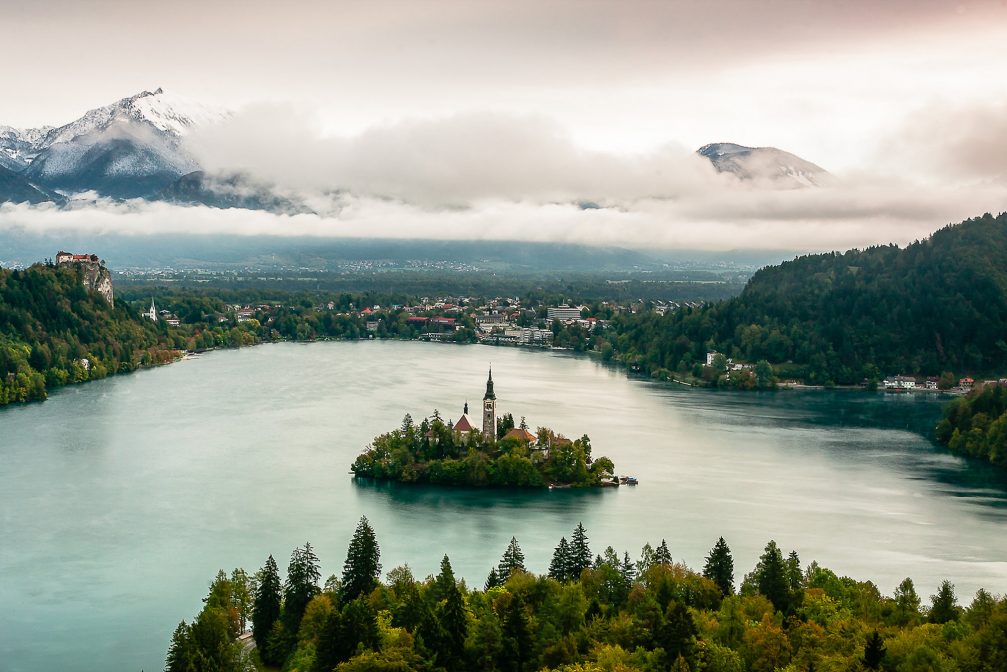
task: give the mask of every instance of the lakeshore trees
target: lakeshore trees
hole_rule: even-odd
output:
[[[980,590],[968,608],[958,608],[952,585],[946,581],[923,612],[911,580],[902,581],[892,597],[884,597],[873,584],[839,576],[813,562],[804,573],[795,573],[796,553],[787,556],[771,541],[735,596],[710,578],[680,565],[649,560],[645,549],[638,574],[626,554],[608,548],[577,576],[563,580],[527,573],[517,539],[512,539],[497,570],[503,575],[487,590],[471,589],[457,579],[446,555],[437,575],[418,582],[406,566],[394,568],[383,584],[371,570],[377,560],[362,563],[370,587],[352,595],[338,581],[318,590],[314,555],[308,544],[295,550],[282,595],[274,561],[269,560],[259,575],[252,618],[253,632],[272,616],[274,634],[293,622],[287,612],[301,613],[298,631],[283,636],[289,647],[280,658],[267,659],[278,647],[258,646],[258,655],[274,666],[307,672],[482,670],[489,672],[544,670],[556,672],[660,671],[693,672],[772,672],[776,670],[855,670],[981,672],[1003,669],[1007,647],[1007,601]],[[250,669],[234,639],[238,630],[232,609],[241,602],[234,573],[214,579],[205,606],[190,625],[182,621],[171,636],[165,670],[215,669],[224,672]],[[705,570],[722,565],[712,561],[730,556],[726,543],[720,538],[709,554]],[[301,610],[302,588],[313,595]],[[272,605],[280,598],[278,616]]]

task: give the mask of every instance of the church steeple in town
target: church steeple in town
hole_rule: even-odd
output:
[[[484,438],[491,441],[496,440],[497,429],[496,406],[496,397],[492,377],[492,369],[490,368],[483,403],[483,418],[482,429]]]

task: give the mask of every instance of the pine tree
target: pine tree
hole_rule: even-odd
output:
[[[733,594],[734,570],[733,556],[723,537],[720,537],[706,558],[703,575],[715,583],[720,589],[724,597]]]
[[[886,648],[878,631],[874,630],[873,634],[868,637],[864,650],[863,664],[867,669],[879,670],[886,652]]]
[[[957,599],[955,594],[954,587],[948,580],[944,580],[941,585],[939,590],[936,595],[931,596],[932,605],[929,614],[929,621],[938,624],[943,624],[953,620],[957,620],[959,616],[960,610],[957,604]]]
[[[516,539],[513,536],[510,542],[502,557],[497,569],[498,577],[502,583],[506,581],[514,571],[526,571],[524,563],[524,555]]]
[[[579,522],[572,535],[570,546],[570,580],[578,580],[584,570],[592,567],[592,556],[583,522]]]
[[[662,565],[671,566],[673,563],[671,554],[666,542],[663,538],[658,548],[654,553],[653,563]]]
[[[559,544],[556,548],[548,571],[549,576],[560,582],[566,582],[571,580],[571,549],[565,537],[562,537]]]
[[[445,633],[444,650],[445,656],[443,661],[444,667],[450,671],[465,669],[465,643],[468,633],[468,618],[465,608],[464,597],[456,584],[452,584],[448,590],[448,594],[439,611],[439,620]]]
[[[694,649],[697,630],[688,608],[681,602],[674,600],[667,606],[664,622],[657,633],[658,645],[662,647],[670,658],[675,658],[682,656],[687,659],[691,657]]]
[[[435,580],[432,586],[432,595],[436,603],[446,599],[452,590],[456,590],[456,581],[450,561],[445,553],[440,564],[440,571]]]
[[[636,571],[635,564],[631,561],[628,551],[624,553],[624,557],[620,569],[620,573],[627,586],[631,586],[636,577]]]
[[[279,619],[281,611],[281,585],[277,566],[271,554],[260,572],[254,599],[252,617],[252,631],[257,647],[261,650],[265,650],[269,636],[272,631],[274,623]]]
[[[309,542],[302,547],[294,549],[288,567],[287,577],[284,588],[284,606],[283,610],[284,626],[287,632],[297,633],[306,608],[311,599],[320,592],[319,582],[321,577],[319,561]]]
[[[791,607],[791,594],[786,562],[783,558],[782,553],[775,541],[771,540],[768,544],[755,570],[756,585],[759,592],[769,599],[773,604],[775,609],[785,614],[789,614]]]
[[[342,576],[341,594],[340,598],[344,604],[353,601],[359,596],[368,594],[376,587],[381,573],[380,556],[380,550],[374,533],[365,515],[360,520],[349,545]]]
[[[522,672],[529,661],[531,655],[533,642],[523,598],[519,594],[513,596],[503,620],[503,645],[502,658],[500,668],[506,672]]]
[[[341,639],[341,612],[334,609],[327,617],[320,631],[316,648],[315,661],[312,672],[331,672],[340,663],[346,660],[343,656],[344,650]]]
[[[500,578],[496,568],[491,568],[484,585],[484,590],[488,591],[493,588],[500,586],[501,584]]]
[[[183,619],[179,624],[173,633],[167,654],[164,668],[165,672],[187,672],[194,663],[192,656],[190,634],[189,627]]]

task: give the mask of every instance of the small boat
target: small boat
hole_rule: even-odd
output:
[[[632,486],[638,485],[638,479],[634,476],[625,476],[620,478],[620,483],[626,485],[634,485]]]

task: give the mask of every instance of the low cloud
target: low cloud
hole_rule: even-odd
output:
[[[911,117],[882,154],[888,168],[842,176],[821,188],[781,189],[719,173],[692,149],[668,144],[645,154],[628,155],[585,150],[572,141],[561,127],[545,118],[476,114],[390,124],[350,137],[323,137],[312,119],[286,107],[257,107],[236,115],[229,123],[192,135],[191,150],[209,171],[225,175],[239,173],[309,206],[312,214],[285,214],[140,201],[114,202],[91,195],[66,207],[0,205],[0,230],[51,233],[66,231],[135,235],[176,233],[257,236],[296,236],[559,242],[643,249],[783,249],[815,251],[909,242],[927,236],[941,226],[989,211],[1001,212],[1007,202],[1007,183],[1002,179],[1007,131],[994,109],[951,112],[962,116],[960,132],[938,133],[949,118],[945,113]],[[986,118],[989,138],[964,122]],[[899,164],[916,166],[916,172],[895,169]]]

